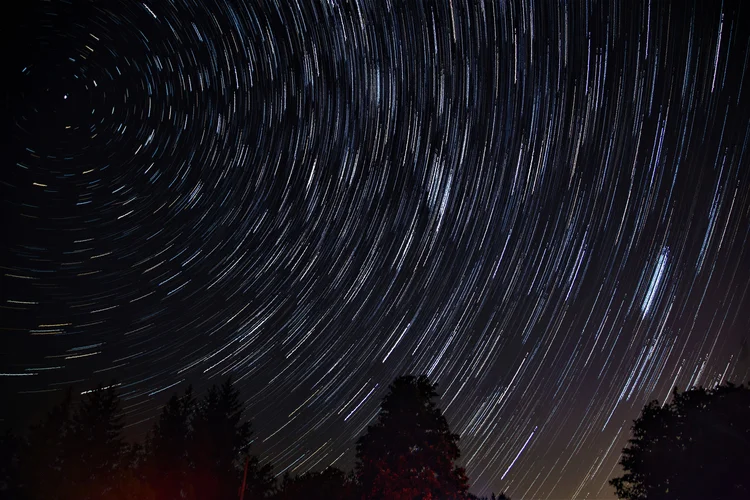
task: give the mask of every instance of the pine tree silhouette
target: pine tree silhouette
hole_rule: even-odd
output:
[[[167,500],[188,499],[194,497],[189,484],[190,467],[188,449],[191,430],[191,420],[195,411],[196,401],[192,393],[192,387],[189,387],[181,397],[174,393],[163,409],[157,421],[147,436],[144,464],[143,468],[145,477],[160,499]]]
[[[249,479],[246,489],[250,491],[250,495],[246,495],[247,500],[259,494],[258,489],[265,495],[260,484],[270,473],[270,467],[263,468],[258,465],[257,459],[249,455],[252,434],[250,422],[243,419],[243,408],[239,392],[233,385],[231,379],[227,379],[221,386],[212,386],[198,405],[192,423],[192,431],[188,448],[192,470],[190,475],[192,490],[197,499],[205,500],[237,498],[241,484],[242,474],[246,460],[248,461]]]
[[[27,438],[20,444],[19,487],[25,498],[43,498],[53,500],[61,500],[67,498],[71,493],[71,486],[67,476],[67,470],[70,465],[72,453],[70,449],[72,426],[72,391],[69,389],[60,403],[54,406],[40,423],[31,426]],[[44,480],[40,481],[41,476]]]
[[[119,477],[128,466],[128,448],[121,435],[123,424],[120,400],[112,384],[106,388],[100,386],[91,392],[81,401],[72,417],[65,450],[67,455],[64,461],[64,473],[74,498],[81,499],[99,499],[110,493]]]
[[[426,377],[402,376],[393,382],[382,402],[377,422],[367,427],[367,432],[357,442],[356,474],[362,488],[363,498],[405,500],[467,498],[468,480],[463,469],[454,464],[461,454],[458,445],[459,436],[451,432],[447,421],[433,400],[438,397],[435,386]]]

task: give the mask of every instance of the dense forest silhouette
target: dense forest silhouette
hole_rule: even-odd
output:
[[[2,439],[0,454],[0,494],[3,498],[23,500],[205,500],[256,499],[397,500],[478,499],[469,491],[469,480],[464,470],[455,464],[460,455],[458,434],[451,432],[447,421],[435,401],[438,397],[436,386],[425,377],[404,376],[396,379],[383,399],[378,418],[357,441],[355,470],[348,473],[332,467],[295,476],[285,474],[278,479],[271,464],[263,464],[251,452],[252,428],[244,412],[239,392],[230,379],[211,387],[199,400],[190,388],[180,394],[173,394],[163,408],[142,444],[128,444],[123,437],[122,403],[113,384],[90,391],[76,402],[70,389],[61,402],[51,409],[42,421],[33,425],[22,436],[8,432]],[[508,499],[493,494],[491,499]]]
[[[353,472],[333,468],[277,477],[271,464],[264,464],[251,452],[252,428],[244,412],[239,392],[230,379],[212,387],[199,399],[190,388],[169,398],[141,445],[128,443],[123,438],[122,404],[114,385],[99,387],[75,401],[71,391],[38,422],[21,435],[8,432],[0,440],[0,498],[24,500],[228,500],[232,499],[311,500],[430,500],[479,499],[469,492],[469,478],[457,462],[460,456],[459,435],[452,432],[437,403],[437,387],[424,376],[397,377],[383,399],[377,419],[356,442],[356,460]],[[627,500],[685,500],[698,499],[745,500],[750,498],[750,386],[726,384],[711,389],[693,388],[684,392],[674,391],[671,403],[654,401],[646,405],[632,426],[632,435],[620,458],[623,475],[610,480],[618,497]],[[503,493],[482,500],[509,500]]]

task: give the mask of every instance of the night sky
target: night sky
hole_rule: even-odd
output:
[[[476,493],[504,490],[514,498],[612,498],[609,485],[632,421],[646,402],[667,397],[673,387],[750,381],[750,21],[750,5],[734,2],[586,2],[474,0],[176,0],[56,2],[27,2],[20,18],[4,14],[11,30],[1,75],[7,84],[2,176],[2,410],[5,426],[28,420],[73,385],[77,393],[117,379],[132,436],[141,438],[167,396],[192,384],[199,392],[230,374],[238,381],[255,429],[253,451],[281,472],[353,466],[355,440],[373,420],[390,381],[402,374],[426,374],[439,385],[442,406],[453,430],[461,435],[462,458]]]

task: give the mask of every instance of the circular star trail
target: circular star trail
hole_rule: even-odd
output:
[[[748,7],[739,3],[426,1],[151,0],[32,3],[17,24],[4,73],[9,83],[10,131],[5,135],[3,179],[3,398],[21,408],[57,398],[71,384],[81,391],[117,379],[132,430],[147,427],[166,395],[194,383],[199,390],[230,374],[240,383],[256,433],[254,451],[280,471],[300,472],[329,465],[351,468],[354,442],[374,417],[389,382],[401,373],[426,374],[440,385],[442,406],[454,431],[461,434],[462,461],[477,493],[503,490],[518,498],[605,498],[632,420],[648,400],[667,398],[672,387],[747,381],[750,263],[750,124]]]

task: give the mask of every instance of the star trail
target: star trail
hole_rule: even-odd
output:
[[[69,384],[81,393],[116,379],[125,402],[129,433],[143,433],[169,394],[192,383],[198,391],[230,374],[238,381],[256,432],[253,451],[280,472],[352,466],[355,440],[374,419],[389,383],[400,374],[426,374],[440,385],[442,407],[454,432],[461,434],[462,460],[476,494],[505,490],[513,498],[614,498],[609,484],[633,420],[647,401],[668,398],[673,387],[750,381],[747,338],[750,327],[750,183],[749,6],[738,2],[572,2],[473,0],[408,1],[388,0],[32,1],[16,24],[4,71],[10,120],[3,147],[2,395],[9,423],[61,396]]]

